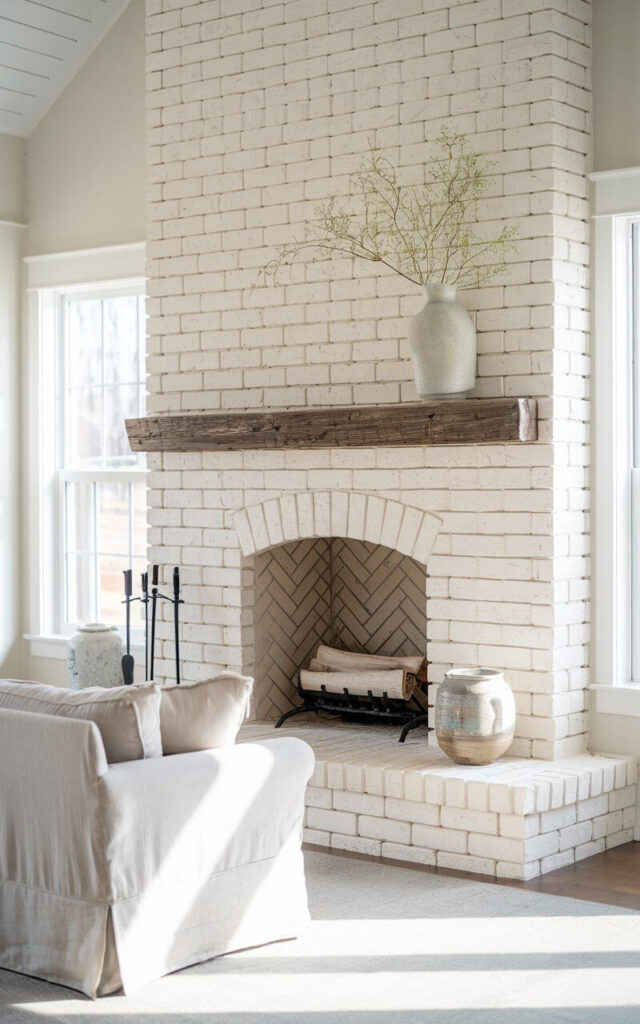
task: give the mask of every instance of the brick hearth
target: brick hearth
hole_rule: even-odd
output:
[[[507,757],[487,767],[455,766],[424,733],[412,733],[403,746],[397,742],[398,730],[390,727],[355,727],[325,720],[318,723],[312,716],[275,732],[273,723],[247,723],[240,732],[243,741],[276,736],[297,736],[312,745],[316,755],[316,769],[307,790],[305,840],[316,845],[506,878],[528,879],[632,840],[633,836],[637,782],[636,758],[576,756],[551,762]]]

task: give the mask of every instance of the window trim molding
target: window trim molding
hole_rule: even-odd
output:
[[[592,669],[593,711],[640,717],[640,687],[632,682],[631,647],[632,612],[631,607],[631,497],[632,353],[629,343],[630,313],[628,299],[628,277],[631,221],[640,219],[640,167],[589,174],[594,185],[593,206],[593,293],[594,313],[592,350],[594,406],[592,420],[594,524],[594,568],[592,585],[594,620]]]
[[[86,283],[88,286],[106,282],[115,283],[119,280],[127,280],[135,278],[145,278],[145,242],[122,245],[29,256],[22,258],[26,268],[26,289],[62,288]]]
[[[56,329],[50,318],[55,318],[54,293],[70,287],[80,290],[145,283],[145,242],[125,245],[25,257],[26,304],[24,322],[24,380],[23,461],[24,465],[25,539],[28,584],[24,612],[27,631],[24,636],[32,656],[66,658],[66,636],[53,633],[46,627],[55,620],[52,607],[55,580],[57,576],[56,543],[59,511],[57,488],[43,488],[43,480],[50,478],[57,463],[57,438],[46,428],[52,417],[58,390],[51,387],[54,379],[54,353],[43,344],[44,334]]]

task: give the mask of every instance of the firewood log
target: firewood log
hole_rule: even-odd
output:
[[[381,696],[385,692],[389,698],[408,700],[411,696],[415,682],[414,677],[407,674],[406,669],[395,669],[358,671],[334,671],[300,670],[300,685],[303,690],[319,691],[323,685],[329,693],[343,693],[345,687],[351,694],[366,696],[370,690],[374,696]]]
[[[345,651],[320,644],[318,648],[315,660],[333,671],[353,671],[397,669],[401,668],[414,675],[419,676],[424,666],[424,659],[420,656],[395,656],[375,655]]]

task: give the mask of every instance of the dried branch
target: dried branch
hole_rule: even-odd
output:
[[[315,219],[307,226],[304,240],[283,245],[264,270],[275,282],[281,269],[292,264],[305,252],[315,259],[326,260],[345,255],[384,265],[407,280],[420,285],[433,282],[472,287],[485,283],[504,270],[508,256],[515,251],[516,227],[506,226],[493,238],[481,238],[474,230],[478,201],[487,193],[491,167],[470,149],[464,136],[443,131],[438,140],[438,155],[427,165],[424,186],[401,184],[392,164],[373,146],[351,179],[351,196],[343,202],[332,196],[315,209]]]

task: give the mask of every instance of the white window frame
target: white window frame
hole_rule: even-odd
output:
[[[50,344],[59,329],[59,297],[72,291],[77,293],[145,286],[145,243],[130,245],[109,247],[58,254],[26,257],[26,298],[24,462],[26,467],[25,496],[28,566],[28,584],[25,614],[29,632],[25,634],[32,656],[62,658],[66,656],[66,636],[55,629],[59,618],[55,603],[62,598],[63,583],[60,542],[62,476],[69,477],[69,472],[60,473],[60,438],[54,427],[59,421],[56,405],[60,398],[56,362],[56,347]],[[133,475],[145,479],[146,469],[122,469],[108,472],[108,479],[114,482],[123,473],[129,481]],[[78,479],[83,471],[74,471],[71,475]]]
[[[640,651],[631,642],[640,625],[640,583],[631,517],[638,517],[640,490],[637,471],[633,472],[633,356],[631,256],[632,225],[640,219],[640,167],[621,171],[599,172],[589,175],[594,184],[593,246],[593,412],[592,416],[594,525],[594,569],[592,585],[594,620],[592,669],[593,708],[596,712],[640,716]],[[635,545],[640,540],[636,532]]]

